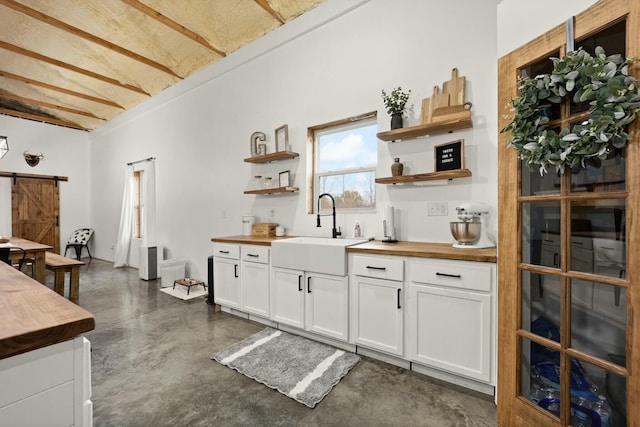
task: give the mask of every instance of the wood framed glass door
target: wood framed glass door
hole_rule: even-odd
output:
[[[612,150],[607,157],[558,174],[551,170],[543,176],[521,164],[514,149],[507,147],[507,133],[499,136],[499,196],[498,293],[499,297],[498,422],[500,426],[603,426],[616,427],[640,425],[640,408],[637,403],[640,396],[640,335],[634,314],[640,310],[640,295],[638,291],[638,255],[640,192],[639,120],[630,125],[631,140],[624,149]],[[596,46],[603,46],[608,55],[620,53],[624,56],[640,56],[640,2],[625,0],[603,0],[574,18],[575,45],[593,53]],[[566,54],[565,26],[561,25],[499,60],[499,128],[509,123],[509,101],[517,96],[518,77],[551,72],[553,66],[549,58]],[[573,104],[568,100],[551,112],[550,128],[565,128],[588,117],[589,106]],[[631,74],[640,77],[640,65],[632,64]]]

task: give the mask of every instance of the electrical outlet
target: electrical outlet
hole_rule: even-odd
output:
[[[448,215],[448,203],[446,202],[429,202],[428,205],[428,216],[444,216]]]

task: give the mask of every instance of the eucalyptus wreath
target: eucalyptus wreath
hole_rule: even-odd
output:
[[[525,77],[520,80],[518,97],[511,101],[513,108],[513,119],[500,133],[509,132],[508,145],[515,148],[519,157],[533,170],[535,165],[539,165],[539,171],[542,176],[550,166],[556,167],[556,172],[563,173],[566,168],[584,167],[588,159],[604,159],[613,148],[624,148],[630,139],[625,127],[636,119],[640,105],[640,90],[637,79],[629,75],[629,65],[636,59],[632,58],[623,59],[619,54],[607,56],[602,47],[596,47],[594,57],[584,50],[570,51],[562,58],[550,58],[553,63],[553,72],[532,77]],[[566,96],[571,96],[573,104],[590,103],[588,119],[558,132],[548,128],[550,106],[561,103]]]

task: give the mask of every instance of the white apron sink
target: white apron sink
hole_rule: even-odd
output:
[[[339,239],[316,237],[296,237],[294,238],[273,241],[271,244],[271,259],[273,267],[279,267],[298,270],[344,276],[347,274],[347,264],[346,247],[366,242],[368,239]]]

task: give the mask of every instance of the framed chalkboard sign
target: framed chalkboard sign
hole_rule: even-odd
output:
[[[464,169],[464,140],[460,140],[435,146],[434,148],[435,152],[435,172],[460,169]]]

